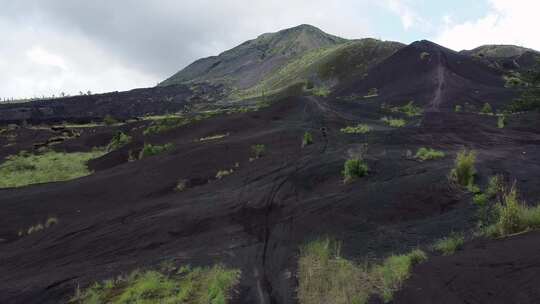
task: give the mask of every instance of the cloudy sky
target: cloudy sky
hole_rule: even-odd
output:
[[[28,97],[66,93],[75,94],[81,91],[103,92],[153,86],[196,59],[217,54],[265,32],[270,32],[304,23],[312,24],[329,33],[348,38],[372,37],[409,43],[421,39],[428,39],[456,50],[469,49],[484,44],[498,43],[523,45],[540,50],[540,36],[535,32],[540,26],[540,20],[536,15],[540,10],[540,0],[460,0],[444,1],[422,0],[295,0],[279,1],[257,0],[43,0],[0,0],[0,97]]]

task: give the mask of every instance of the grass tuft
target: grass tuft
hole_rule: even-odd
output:
[[[174,146],[172,143],[168,143],[163,145],[157,145],[147,144],[145,143],[142,150],[140,151],[139,155],[139,159],[141,159],[159,154],[172,150]]]
[[[345,162],[344,166],[344,170],[342,172],[344,178],[344,182],[347,183],[351,182],[357,179],[367,175],[369,169],[367,165],[364,160],[357,158],[352,158],[354,159],[349,159]]]
[[[459,234],[453,233],[449,236],[441,239],[437,241],[434,245],[434,249],[440,252],[444,255],[450,255],[454,253],[462,247],[464,243],[464,237]]]
[[[474,185],[474,180],[476,173],[475,165],[476,159],[476,152],[472,151],[463,150],[457,154],[455,162],[455,166],[452,170],[450,175],[452,179],[460,185],[466,187],[472,188]]]
[[[432,160],[445,157],[445,153],[441,151],[435,150],[431,148],[420,147],[415,156],[415,158],[421,160],[421,161]]]
[[[344,128],[343,127],[340,131],[347,134],[364,134],[369,132],[373,129],[366,124],[359,124],[355,126],[348,126]]]
[[[303,136],[302,141],[302,148],[307,146],[313,144],[313,137],[311,133],[306,131]]]
[[[128,144],[132,139],[131,137],[122,132],[118,132],[112,139],[110,143],[107,146],[106,150],[109,152],[116,150]]]
[[[532,207],[527,205],[523,202],[519,201],[518,196],[518,192],[514,185],[508,192],[503,195],[502,201],[496,205],[495,222],[486,228],[486,234],[490,236],[500,237],[540,228],[540,205]]]
[[[388,126],[396,128],[404,127],[406,125],[406,121],[404,119],[400,119],[384,116],[386,117],[381,118],[381,121],[388,125]]]

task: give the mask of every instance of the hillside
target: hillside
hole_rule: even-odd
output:
[[[527,52],[531,52],[538,53],[537,51],[527,48],[513,45],[485,45],[477,47],[471,50],[464,50],[460,52],[465,55],[472,56],[482,57],[501,58],[515,57],[520,56]]]
[[[422,303],[539,304],[540,224],[540,118],[539,112],[505,112],[521,90],[507,85],[507,78],[513,70],[497,63],[535,61],[530,51],[511,58],[481,58],[424,40],[408,44],[371,39],[345,40],[306,25],[260,36],[220,55],[199,60],[155,88],[0,105],[0,303],[11,304],[121,304],[128,303],[313,304]],[[230,102],[233,88],[238,98],[237,102]]]

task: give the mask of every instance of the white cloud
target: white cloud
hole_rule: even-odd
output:
[[[489,0],[490,8],[483,17],[473,21],[469,21],[458,24],[447,23],[442,31],[435,39],[436,42],[456,50],[471,49],[484,44],[512,44],[524,46],[540,50],[540,36],[535,32],[540,26],[540,19],[537,15],[540,10],[540,1],[536,0]]]
[[[414,26],[421,25],[427,22],[417,14],[406,1],[402,0],[387,0],[383,2],[382,1],[382,5],[393,13],[399,16],[403,27],[406,30],[408,30]]]

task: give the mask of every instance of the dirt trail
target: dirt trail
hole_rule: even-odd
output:
[[[445,67],[442,62],[442,55],[440,52],[438,55],[438,62],[436,70],[436,78],[437,87],[433,98],[428,107],[428,111],[436,112],[440,112],[440,106],[443,100],[443,93],[445,82]]]

